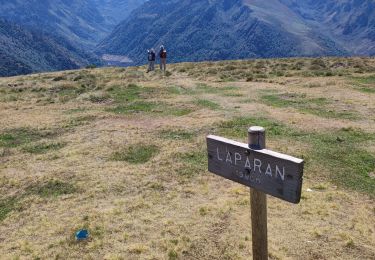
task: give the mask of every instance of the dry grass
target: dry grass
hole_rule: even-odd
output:
[[[247,188],[206,172],[205,135],[211,133],[220,134],[246,142],[246,126],[259,123],[267,128],[269,148],[306,159],[306,170],[301,204],[294,205],[269,197],[269,259],[375,259],[375,179],[371,177],[375,169],[375,97],[374,90],[375,60],[363,58],[325,58],[235,61],[170,65],[171,73],[167,78],[158,72],[146,74],[144,68],[110,68],[50,73],[0,79],[0,250],[2,259],[246,259],[251,256],[249,192]],[[90,240],[80,243],[75,241],[73,232],[86,227],[90,233]],[[139,151],[138,146],[151,148]]]

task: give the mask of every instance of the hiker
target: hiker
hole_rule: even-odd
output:
[[[163,45],[161,45],[159,53],[160,61],[160,70],[164,70],[165,73],[166,70],[166,66],[167,52]]]
[[[149,66],[147,72],[147,73],[154,70],[154,68],[156,56],[154,49],[150,49],[152,50],[148,50],[148,58]]]

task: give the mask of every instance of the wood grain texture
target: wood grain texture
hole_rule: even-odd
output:
[[[252,238],[253,260],[264,260],[268,259],[268,240],[267,231],[268,233],[267,226],[267,195],[260,191],[251,188],[250,191],[251,213]]]
[[[299,203],[301,195],[303,170],[304,163],[303,160],[290,156],[265,149],[255,150],[248,148],[248,144],[241,143],[217,136],[209,135],[207,137],[208,169],[209,171],[223,177],[263,192],[286,201],[294,203]]]
[[[268,260],[268,240],[267,217],[267,195],[261,191],[250,187],[251,220],[252,230],[252,238],[253,260]],[[254,126],[249,128],[248,133],[248,146],[253,149],[266,149],[266,138],[265,129],[262,127]]]

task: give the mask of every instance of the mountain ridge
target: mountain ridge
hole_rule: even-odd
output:
[[[346,49],[356,55],[364,55],[375,56],[375,1],[371,0],[364,0],[360,1],[352,0],[344,0],[339,2],[335,1],[311,0],[298,1],[294,0],[281,0],[297,13],[310,22],[310,25],[315,25],[318,29],[320,31],[334,35],[336,41],[343,45]]]
[[[28,29],[20,25],[8,21],[4,19],[0,18],[0,76],[14,76],[20,74],[27,74],[35,72],[60,70],[71,69],[76,69],[91,63],[100,63],[96,56],[75,47],[63,38],[44,33],[40,31]]]
[[[28,1],[16,0],[12,1],[6,0],[0,0],[0,14],[2,34],[2,43],[0,47],[1,57],[0,75],[9,75],[26,74],[35,72],[78,68],[93,63],[98,65],[102,62],[92,51],[95,45],[110,32],[120,20],[124,18],[143,1],[127,0],[116,1],[112,0],[84,0],[80,1],[62,0],[34,0]],[[46,58],[47,53],[51,56]]]
[[[253,0],[224,0],[202,1],[187,0],[177,1],[172,0],[160,2],[151,0],[134,10],[130,16],[116,27],[112,33],[97,46],[97,53],[103,53],[127,56],[138,64],[144,63],[145,50],[152,47],[157,47],[161,44],[165,44],[170,53],[171,62],[252,58],[264,58],[306,56],[336,56],[367,55],[363,52],[356,52],[346,46],[347,39],[341,38],[334,33],[326,33],[335,25],[328,25],[328,21],[316,26],[318,18],[317,11],[324,3],[316,4],[312,1],[276,0],[267,1]],[[345,9],[345,15],[354,15],[356,11],[351,11],[344,8],[350,0],[345,0],[343,4],[330,1],[334,5]],[[308,13],[316,20],[307,19],[302,11],[309,8],[316,8]],[[363,6],[367,6],[369,1],[365,0]],[[331,14],[329,10],[322,16]],[[361,7],[358,12],[362,12],[365,8]],[[372,55],[373,51],[369,50],[368,55]],[[323,31],[324,25],[329,29]],[[371,44],[367,44],[367,49]],[[366,49],[366,45],[361,48]]]
[[[5,70],[7,75],[16,65],[18,73],[27,73],[55,69],[69,69],[73,66],[84,66],[91,63],[101,64],[99,56],[109,59],[113,57],[134,62],[129,64],[145,64],[145,51],[152,47],[157,48],[162,44],[167,46],[170,62],[240,59],[251,58],[259,58],[332,56],[375,55],[375,2],[371,0],[354,1],[356,0],[329,1],[317,0],[270,0],[266,1],[256,0],[167,0],[163,1],[157,0],[83,0],[78,2],[69,0],[32,0],[27,2],[20,0],[0,0],[0,17],[17,26],[22,27],[21,33],[12,40],[20,42],[14,43],[3,35],[2,58],[3,62],[0,73]],[[25,48],[25,54],[35,47],[49,46],[46,52],[53,54],[50,47],[55,46],[57,55],[48,62],[43,51],[32,52],[30,58],[34,62],[28,62],[20,48],[14,48],[18,46]],[[34,47],[27,45],[20,35],[29,35],[34,35],[33,40],[40,40]],[[116,66],[118,61],[103,61]],[[9,26],[9,30],[19,27]]]

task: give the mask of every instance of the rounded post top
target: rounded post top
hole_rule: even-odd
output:
[[[253,149],[259,150],[260,149],[265,149],[266,145],[265,140],[266,136],[265,138],[266,133],[265,132],[265,128],[258,126],[253,126],[248,129],[248,143],[250,148]]]
[[[258,133],[263,133],[265,132],[265,128],[264,128],[260,126],[253,126],[249,128],[248,131],[250,133],[255,133],[260,132]]]

